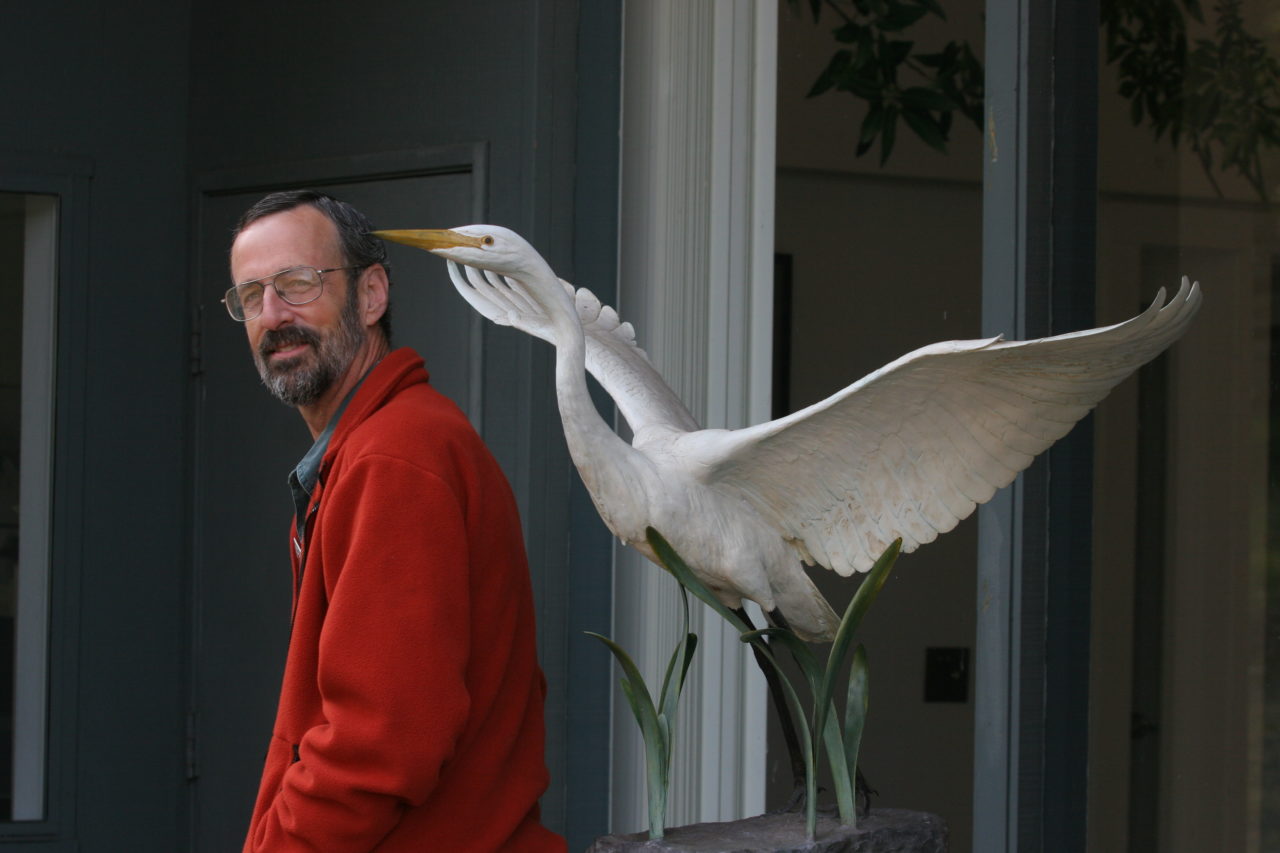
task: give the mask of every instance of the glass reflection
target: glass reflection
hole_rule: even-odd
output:
[[[1275,27],[1266,3],[1225,0],[1203,8],[1189,0],[1136,3],[1104,2],[1099,102],[1098,317],[1125,316],[1184,273],[1202,281],[1205,305],[1188,337],[1097,413],[1094,598],[1090,730],[1089,850],[1280,850],[1277,731],[1280,726],[1280,659],[1277,655],[1280,600],[1274,581],[1276,544],[1275,353],[1277,222],[1272,206],[1280,131],[1280,74]]]

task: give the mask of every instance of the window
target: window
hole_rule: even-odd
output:
[[[1276,148],[1266,143],[1280,91],[1269,69],[1280,59],[1263,4],[1218,1],[1192,15],[1191,4],[1167,0],[1146,6],[1104,6],[1102,40],[1110,32],[1122,55],[1103,66],[1099,82],[1098,315],[1124,316],[1184,274],[1202,282],[1204,304],[1190,332],[1109,408],[1098,408],[1095,473],[1092,656],[1090,699],[1089,849],[1123,851],[1276,850],[1280,844],[1280,633],[1280,559],[1276,551],[1277,474],[1277,230],[1272,197]],[[1169,63],[1157,82],[1133,71],[1139,61]],[[1158,19],[1171,25],[1156,38],[1149,26]]]
[[[54,196],[0,192],[0,817],[15,821],[39,820],[45,817],[50,525],[55,325],[57,200]]]

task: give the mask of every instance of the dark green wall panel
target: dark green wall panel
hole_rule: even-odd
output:
[[[11,183],[45,171],[56,178],[64,161],[81,164],[78,190],[59,238],[82,264],[62,268],[59,296],[63,339],[59,343],[59,465],[75,462],[75,479],[57,481],[55,533],[52,714],[52,818],[46,836],[78,841],[83,849],[173,850],[183,834],[184,590],[184,430],[185,359],[187,7],[183,3],[141,1],[122,12],[116,4],[77,2],[30,4],[6,13],[0,31],[0,112],[6,119],[0,142],[0,169]]]

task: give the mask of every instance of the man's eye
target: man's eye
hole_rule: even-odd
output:
[[[311,290],[315,283],[308,277],[304,275],[288,275],[277,278],[275,284],[276,288],[283,294],[287,296],[294,295],[302,295]]]
[[[262,302],[262,289],[259,285],[237,288],[237,297],[244,308],[249,309],[255,308]]]

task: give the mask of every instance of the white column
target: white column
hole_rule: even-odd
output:
[[[621,316],[635,324],[642,347],[705,427],[737,427],[769,419],[771,378],[776,40],[776,3],[751,0],[646,0],[625,5],[619,287]],[[701,640],[676,725],[676,756],[671,785],[670,825],[750,816],[764,811],[766,689],[746,649],[718,616],[694,600],[692,628]],[[632,653],[651,684],[657,684],[679,634],[679,599],[675,581],[629,549],[619,549],[615,563],[614,637]],[[618,694],[614,702],[613,831],[638,831],[646,826],[643,748],[625,700]]]

